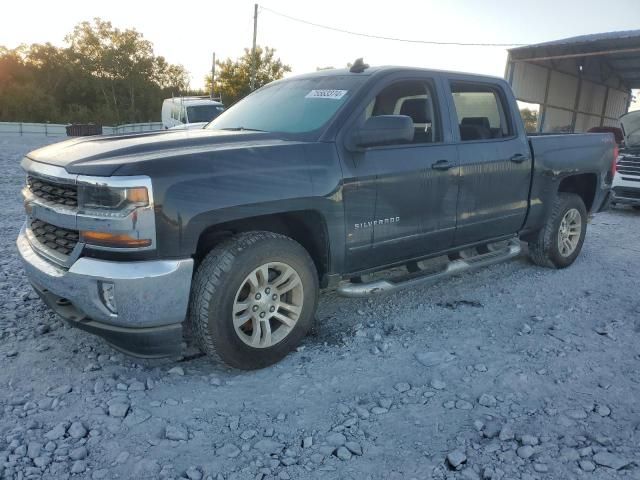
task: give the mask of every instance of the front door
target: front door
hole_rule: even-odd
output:
[[[412,118],[414,125],[414,137],[412,141],[401,144],[370,147],[362,151],[349,154],[357,172],[362,172],[359,183],[361,198],[369,198],[374,204],[365,206],[346,197],[348,248],[350,239],[371,239],[371,247],[358,256],[358,270],[399,262],[449,248],[452,244],[455,230],[458,175],[456,146],[443,143],[442,127],[434,82],[428,78],[390,81],[369,99],[355,128],[369,117],[377,115],[406,115]],[[357,217],[358,213],[370,212],[371,216]],[[363,252],[361,242],[358,251]]]

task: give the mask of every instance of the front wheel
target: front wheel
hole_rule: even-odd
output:
[[[552,268],[565,268],[571,265],[580,253],[586,233],[587,223],[587,214],[585,205],[581,197],[571,193],[558,193],[551,213],[545,225],[529,244],[529,253],[533,262],[539,265]]]
[[[213,249],[197,269],[193,284],[189,312],[189,319],[196,339],[201,349],[207,354],[237,368],[248,370],[266,367],[280,360],[296,347],[311,327],[316,309],[318,290],[318,279],[314,263],[305,249],[295,241],[287,237],[269,232],[247,232],[233,237]]]

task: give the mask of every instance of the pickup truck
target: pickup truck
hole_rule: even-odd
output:
[[[172,355],[183,350],[185,332],[189,332],[203,352],[239,369],[258,369],[277,362],[296,347],[312,326],[320,289],[331,288],[348,297],[361,297],[440,280],[450,275],[515,257],[525,241],[534,264],[560,269],[573,264],[584,242],[589,215],[607,208],[617,147],[611,134],[526,135],[513,94],[505,80],[485,76],[401,67],[369,67],[359,60],[348,70],[321,71],[274,82],[250,94],[200,130],[170,131],[69,140],[31,152],[21,161],[27,177],[23,195],[28,218],[16,242],[29,279],[44,301],[69,323],[98,335],[123,352],[148,357]]]
[[[633,209],[640,210],[640,111],[636,110],[628,113],[620,118],[620,122],[623,130],[624,138],[623,145],[619,152],[615,174],[612,186],[612,193],[611,204],[614,205],[618,204],[631,206]]]

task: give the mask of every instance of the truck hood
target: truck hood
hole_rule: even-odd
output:
[[[619,118],[622,125],[625,138],[625,147],[640,147],[640,110],[635,110],[637,111],[630,112]]]
[[[191,155],[201,155],[223,150],[262,147],[296,143],[279,138],[277,134],[261,132],[206,130],[174,130],[112,136],[97,136],[72,139],[47,146],[29,153],[27,157],[34,161],[62,167],[70,174],[101,176],[118,175],[118,169],[126,165],[130,168],[134,163],[154,162],[177,157],[187,157]]]

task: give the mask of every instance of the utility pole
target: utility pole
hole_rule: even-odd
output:
[[[252,54],[251,52],[252,59],[250,81],[250,90],[253,91],[255,87],[256,67],[257,67],[256,62],[255,53],[256,55],[256,47],[257,29],[258,7],[257,2],[254,6],[254,22],[253,35]]]
[[[213,52],[212,63],[211,78],[210,99],[213,100],[214,98],[214,88],[215,74],[216,60],[216,56],[215,52]]]

